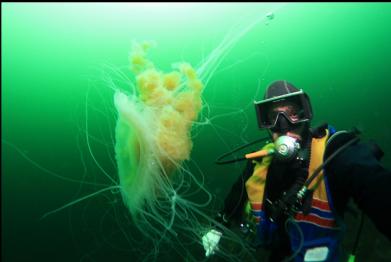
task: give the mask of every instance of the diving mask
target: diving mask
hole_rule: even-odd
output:
[[[281,119],[291,126],[310,121],[312,118],[312,109],[309,101],[309,97],[301,89],[299,91],[279,96],[274,97],[257,102],[255,102],[258,124],[259,128],[275,128],[280,125]]]

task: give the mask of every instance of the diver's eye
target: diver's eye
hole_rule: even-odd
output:
[[[291,120],[294,121],[294,122],[299,120],[299,118],[298,114],[294,113],[296,114],[292,114],[288,115]]]
[[[279,114],[283,114],[288,117],[289,117],[292,122],[297,121],[299,120],[299,116],[295,110],[291,110],[287,109],[289,110],[273,110],[268,114],[268,118],[270,122],[274,122],[278,116]]]

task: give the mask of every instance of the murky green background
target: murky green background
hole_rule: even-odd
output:
[[[206,176],[206,186],[217,198],[210,208],[219,208],[226,193],[241,171],[241,164],[230,166],[216,166],[213,162],[219,155],[236,146],[266,134],[257,129],[252,101],[262,98],[266,85],[277,79],[285,79],[302,88],[311,96],[315,115],[314,125],[325,121],[342,130],[357,126],[363,130],[364,139],[375,139],[386,153],[382,163],[391,169],[391,139],[389,109],[391,94],[391,3],[365,3],[227,4],[69,4],[26,4],[2,3],[2,252],[2,261],[129,261],[134,261],[138,254],[120,232],[131,228],[129,222],[120,218],[126,211],[112,195],[106,194],[90,199],[40,220],[45,213],[101,188],[80,183],[86,181],[110,185],[110,181],[105,177],[95,163],[89,152],[114,179],[116,174],[112,137],[115,121],[112,93],[103,80],[112,76],[118,85],[125,86],[113,73],[113,68],[121,68],[125,73],[132,40],[155,40],[158,46],[150,52],[150,57],[160,69],[169,70],[172,62],[187,61],[196,66],[217,46],[232,28],[237,29],[275,9],[273,20],[265,19],[239,40],[220,65],[204,92],[204,99],[210,110],[203,111],[204,119],[211,119],[211,125],[196,126],[191,167],[198,165]],[[379,234],[370,222],[366,222],[357,261],[387,261],[391,260],[390,243]],[[352,226],[346,239],[346,247],[350,248],[355,232]],[[91,136],[89,149],[86,142],[86,129]],[[352,225],[358,222],[352,215],[348,217]],[[43,168],[63,177],[47,173]]]

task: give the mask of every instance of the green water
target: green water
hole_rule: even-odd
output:
[[[117,214],[125,212],[120,203],[105,195],[92,198],[41,220],[42,215],[67,203],[101,188],[80,183],[84,181],[109,185],[110,181],[103,175],[91,156],[91,152],[101,167],[114,177],[116,173],[112,137],[115,121],[112,92],[103,81],[107,75],[113,76],[111,68],[121,68],[125,72],[128,65],[128,54],[133,40],[154,40],[158,44],[149,55],[159,68],[169,71],[171,63],[185,61],[197,66],[224,38],[232,28],[235,35],[245,25],[275,9],[273,18],[263,20],[242,37],[227,55],[206,87],[203,99],[210,109],[202,114],[212,121],[210,125],[199,126],[195,131],[192,159],[204,173],[208,189],[215,195],[218,201],[211,206],[218,207],[243,167],[239,164],[232,166],[216,166],[213,159],[233,147],[265,134],[257,129],[253,101],[262,98],[266,86],[274,80],[285,79],[303,89],[310,95],[315,115],[313,123],[319,124],[325,121],[340,129],[348,129],[355,125],[364,130],[364,139],[375,139],[386,153],[382,163],[391,169],[391,130],[389,112],[391,61],[391,3],[385,3],[233,4],[69,4],[28,4],[4,3],[2,7],[2,140],[2,176],[2,260],[7,261],[126,261],[133,261],[137,253],[120,231],[130,229],[129,221]],[[367,221],[356,261],[387,261],[391,260],[390,245]],[[91,149],[86,146],[86,111],[87,117]],[[352,232],[347,238],[347,247],[353,240]],[[44,172],[44,168],[62,177]],[[117,84],[125,86],[119,79],[115,80]]]

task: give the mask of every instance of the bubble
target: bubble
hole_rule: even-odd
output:
[[[274,19],[274,15],[275,16],[273,12],[270,12],[266,14],[266,18],[269,20],[270,20]]]

